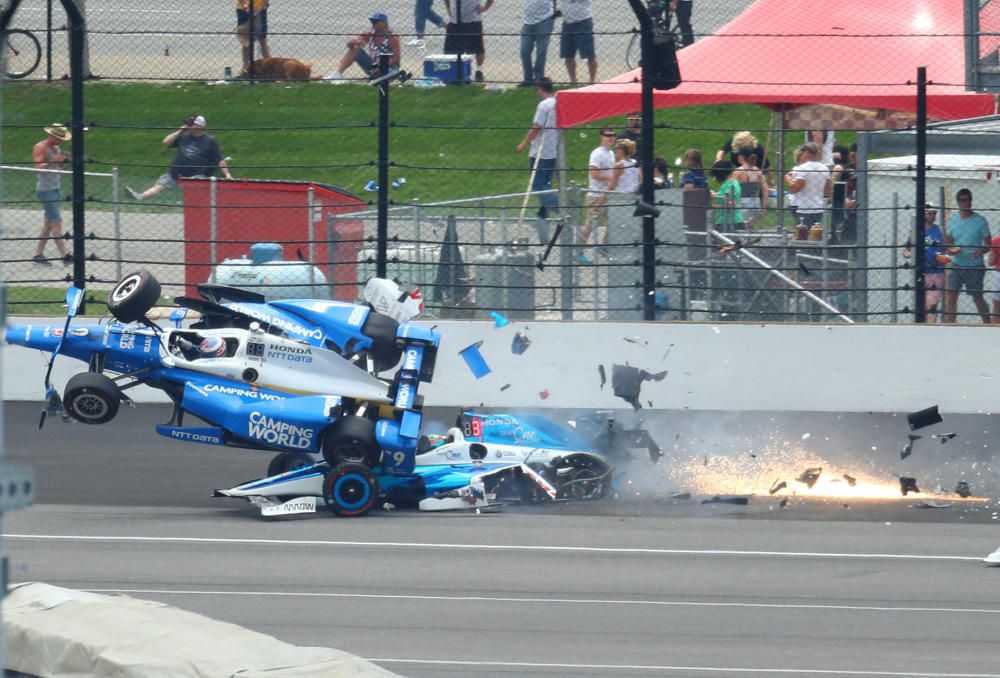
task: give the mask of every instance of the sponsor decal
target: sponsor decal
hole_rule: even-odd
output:
[[[316,510],[316,497],[301,497],[289,500],[277,505],[261,506],[261,516],[268,516],[285,515],[303,513],[314,513]]]
[[[417,370],[417,362],[420,352],[418,349],[411,347],[404,353],[403,369],[410,370]]]
[[[413,387],[408,381],[404,381],[399,384],[397,392],[395,404],[398,408],[408,409],[412,405],[413,395]]]
[[[134,333],[130,332],[123,332],[120,336],[119,343],[119,347],[123,350],[133,350],[135,347],[135,337]]]
[[[313,362],[312,351],[310,348],[303,346],[293,346],[282,344],[274,344],[266,354],[266,358],[282,360],[289,362],[308,364]]]
[[[297,449],[305,449],[311,446],[315,433],[314,429],[289,423],[254,410],[248,417],[248,433],[250,438],[262,441],[271,445]]]
[[[89,336],[89,330],[85,328],[70,328],[70,334],[76,336],[85,337]]]
[[[151,334],[145,338],[143,346],[143,353],[150,353],[152,349],[153,343],[153,338]]]
[[[472,499],[471,503],[474,504],[478,501],[482,501],[485,502],[486,498],[484,489],[481,487],[475,485],[471,485],[469,489]]]
[[[459,450],[453,450],[445,453],[445,459],[455,460],[464,458],[463,452]]]
[[[52,331],[52,336],[57,338],[63,336],[63,328],[54,328]]]
[[[196,432],[188,431],[181,429],[170,429],[170,437],[176,439],[191,442],[209,444],[222,445],[223,441],[220,436]]]
[[[295,335],[317,339],[322,339],[323,335],[322,330],[318,328],[313,329],[309,329],[298,323],[286,319],[279,316],[274,316],[267,312],[255,307],[237,303],[228,305],[233,310],[257,319],[261,321]]]
[[[330,412],[341,405],[341,398],[338,396],[324,396],[324,403],[322,412],[324,416],[332,416]]]
[[[228,395],[233,395],[245,398],[249,398],[267,401],[274,400],[282,400],[286,398],[282,395],[267,393],[247,388],[236,387],[217,384],[206,384],[203,391],[220,393]]]
[[[365,316],[366,307],[358,306],[353,309],[348,319],[348,324],[352,326],[360,326]]]

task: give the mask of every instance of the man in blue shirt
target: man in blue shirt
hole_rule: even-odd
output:
[[[959,291],[964,287],[973,300],[984,324],[990,324],[990,311],[983,294],[984,268],[983,257],[990,247],[990,234],[986,220],[972,210],[972,194],[968,188],[961,188],[955,196],[959,211],[950,218],[944,240],[952,259],[947,271],[944,322],[955,323]]]

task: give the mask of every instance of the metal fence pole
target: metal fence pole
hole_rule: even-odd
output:
[[[113,229],[115,240],[116,274],[116,280],[121,280],[123,276],[122,262],[123,260],[123,252],[121,223],[119,171],[115,166],[112,170],[113,212]]]
[[[308,296],[312,297],[314,295],[315,283],[315,226],[314,219],[315,197],[315,191],[314,186],[310,184],[307,193],[307,203],[308,215],[307,219],[308,229],[307,253],[308,259],[309,283]]]
[[[215,177],[210,177],[210,264],[214,267],[217,262],[217,239],[218,235],[217,208],[217,181]]]
[[[897,295],[898,291],[898,270],[896,264],[896,244],[898,241],[898,221],[899,199],[898,193],[894,193],[892,199],[891,239],[890,254],[890,278],[892,323],[898,323],[898,317],[897,313],[898,307]]]

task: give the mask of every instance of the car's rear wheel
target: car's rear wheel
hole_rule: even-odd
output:
[[[304,467],[313,465],[315,462],[312,456],[308,454],[300,452],[282,452],[273,458],[269,464],[267,474],[269,477],[281,474]]]
[[[559,493],[558,498],[579,501],[598,500],[605,496],[610,486],[611,467],[598,459],[577,455],[571,455],[560,460],[554,464],[555,470],[555,476],[558,480]]]
[[[322,444],[322,452],[325,460],[332,467],[345,463],[360,464],[371,468],[378,465],[380,454],[376,438],[374,422],[362,417],[346,415],[330,426],[325,432]]]
[[[160,284],[150,272],[145,270],[139,270],[128,275],[118,282],[109,295],[107,305],[108,309],[117,320],[126,323],[137,321],[145,317],[145,315],[159,300],[161,289]]]
[[[379,495],[378,482],[369,468],[359,464],[346,463],[333,467],[324,479],[323,488],[323,495],[326,505],[334,514],[345,517],[353,517],[365,515],[375,506]]]
[[[402,353],[402,349],[396,345],[396,335],[399,325],[395,320],[371,310],[362,329],[362,333],[371,338],[373,343],[368,352],[375,364],[376,371],[380,372],[394,367],[400,360]]]
[[[68,382],[64,392],[64,407],[68,415],[77,421],[87,424],[103,424],[113,419],[119,410],[122,394],[117,384],[108,377],[100,373],[84,372],[73,376]]]

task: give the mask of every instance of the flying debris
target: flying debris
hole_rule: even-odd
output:
[[[513,354],[520,355],[524,353],[528,348],[530,346],[531,342],[526,333],[522,332],[518,332],[512,340],[511,350]]]
[[[641,386],[644,381],[661,381],[668,375],[666,370],[656,373],[652,373],[627,365],[619,365],[615,364],[612,371],[612,386],[614,395],[623,399],[637,410],[642,409],[639,400]]]
[[[779,482],[776,478],[769,491],[769,495],[773,495],[779,491],[787,487],[787,482],[783,480]]]
[[[709,499],[702,500],[702,505],[709,504],[722,504],[743,505],[747,505],[750,500],[746,497],[723,497],[716,495]]]
[[[901,460],[905,459],[911,455],[912,451],[913,443],[909,442],[901,449],[900,456]]]
[[[598,371],[600,378],[600,387],[602,391],[607,382],[605,367],[602,365],[598,365]]]
[[[953,432],[946,433],[938,434],[936,436],[941,444],[944,444],[953,439],[958,435]]]
[[[903,496],[905,496],[910,492],[919,493],[920,491],[917,485],[915,478],[909,477],[899,477],[900,489]]]
[[[939,413],[937,404],[933,406],[920,411],[908,414],[907,419],[911,431],[916,430],[942,422],[944,420]]]
[[[814,468],[808,468],[799,475],[796,479],[799,482],[805,483],[810,490],[813,487],[819,478],[822,472],[822,467],[816,467]]]
[[[972,494],[971,489],[967,481],[958,481],[954,492],[962,498],[969,498]]]
[[[779,506],[779,508],[784,509],[787,505],[789,501],[789,497],[785,497],[780,501]]]
[[[853,477],[847,474],[843,474],[843,479],[847,482],[850,487],[855,487],[857,482],[856,478]]]

